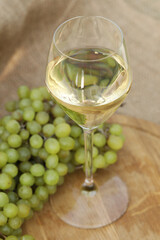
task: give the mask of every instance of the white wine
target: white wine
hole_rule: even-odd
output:
[[[46,77],[46,83],[49,90],[54,98],[61,106],[68,115],[72,119],[78,124],[83,127],[92,129],[103,123],[103,122],[109,118],[120,105],[126,96],[130,89],[131,81],[128,76],[128,67],[124,60],[118,55],[112,51],[107,49],[95,49],[92,48],[88,49],[78,49],[70,51],[60,57],[54,59],[48,63]]]

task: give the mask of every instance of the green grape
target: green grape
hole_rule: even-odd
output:
[[[7,218],[1,210],[0,213],[0,226],[4,226],[7,222],[8,219]]]
[[[0,227],[0,233],[6,236],[8,236],[12,234],[13,229],[7,224],[5,224],[5,225]]]
[[[44,175],[44,180],[47,185],[56,185],[58,183],[59,179],[59,175],[56,170],[52,170],[54,169],[50,170],[46,170],[45,174]]]
[[[61,123],[64,123],[65,121],[66,120],[62,117],[56,117],[53,122],[54,125],[56,126]]]
[[[7,141],[7,140],[10,135],[10,133],[8,131],[4,131],[1,137],[1,140],[6,141]]]
[[[104,154],[104,157],[107,164],[114,164],[117,160],[117,156],[116,152],[110,150],[108,151]]]
[[[23,110],[28,107],[30,107],[32,103],[30,99],[29,98],[25,98],[21,100],[20,100],[19,104],[19,108],[22,110]]]
[[[99,86],[103,87],[107,87],[110,81],[110,79],[106,78],[108,79],[105,79],[101,80]]]
[[[66,163],[70,161],[72,157],[72,155],[70,151],[69,150],[65,151],[67,150],[60,150],[60,152],[58,154],[59,158],[62,163]]]
[[[18,238],[16,236],[12,235],[9,236],[4,239],[7,240],[18,240]],[[13,235],[13,232],[12,233]]]
[[[11,134],[8,138],[8,142],[9,146],[13,148],[17,148],[21,146],[22,142],[22,140],[20,136],[16,134]]]
[[[66,164],[68,168],[68,173],[73,173],[75,170],[75,165],[69,162]]]
[[[30,206],[26,204],[20,203],[22,204],[18,204],[18,217],[21,218],[27,218],[29,216],[30,210]]]
[[[58,163],[57,167],[56,168],[57,173],[58,171],[59,176],[63,176],[67,174],[68,170],[68,168],[66,164],[62,163]]]
[[[57,186],[55,185],[46,185],[46,187],[48,191],[49,194],[54,194],[57,190]]]
[[[0,173],[0,189],[5,190],[10,188],[12,184],[12,180],[11,176],[7,175],[9,174],[4,173]]]
[[[4,134],[5,128],[3,126],[0,126],[0,136],[2,136],[3,132]]]
[[[116,151],[120,150],[121,149],[123,145],[123,141],[121,137],[113,135],[110,135],[107,142],[108,146],[112,149]]]
[[[35,182],[35,178],[31,175],[33,174],[28,173],[24,173],[20,176],[19,180],[21,184],[27,186],[32,186]]]
[[[93,147],[93,158],[97,157],[99,152],[98,150],[99,149],[94,146]]]
[[[9,120],[6,124],[6,129],[9,133],[14,134],[14,133],[17,134],[20,130],[20,125],[17,120],[11,119],[13,120]]]
[[[42,160],[46,160],[49,154],[48,153],[45,149],[46,148],[41,148],[39,151],[38,155]]]
[[[54,134],[55,130],[55,126],[53,124],[49,123],[45,125],[44,125],[42,129],[42,133],[43,133],[45,137],[50,137]]]
[[[35,185],[39,186],[43,186],[45,184],[44,181],[43,177],[35,177]]]
[[[26,199],[30,199],[32,195],[32,188],[28,186],[24,186],[24,185],[20,187],[19,186],[18,193],[19,197],[25,200]]]
[[[27,98],[29,97],[30,93],[30,91],[28,87],[23,85],[19,87],[18,90],[18,95],[20,99]]]
[[[84,134],[82,133],[79,138],[79,141],[82,146],[84,146]]]
[[[13,218],[10,218],[8,222],[9,226],[13,229],[17,229],[20,228],[23,222],[21,218],[17,216]]]
[[[18,207],[13,203],[9,203],[5,205],[3,209],[3,212],[5,216],[9,218],[13,218],[17,216],[18,212]]]
[[[122,140],[124,144],[125,138],[126,137],[122,134],[121,134],[119,136]]]
[[[13,148],[9,148],[11,149],[7,149],[6,151],[8,162],[9,163],[16,163],[18,160],[19,159],[19,155],[17,150]]]
[[[9,199],[6,193],[2,192],[0,192],[0,208],[4,207],[8,202],[9,204]]]
[[[43,108],[43,102],[40,100],[35,100],[32,102],[32,106],[35,112],[38,112],[43,111],[44,106]]]
[[[35,118],[38,123],[42,125],[46,124],[47,122],[48,124],[49,118],[49,114],[43,111],[41,111],[36,114],[36,118]]]
[[[33,108],[31,107],[26,107],[23,112],[23,118],[24,120],[29,122],[33,121],[33,120],[35,116],[35,112]]]
[[[32,209],[31,208],[28,216],[26,219],[27,220],[31,219],[33,217],[33,213],[34,214]]]
[[[117,65],[116,64],[115,60],[111,57],[107,57],[105,60],[107,64],[108,63],[109,66],[113,68]]]
[[[15,179],[12,179],[12,183],[11,186],[6,190],[10,191],[14,191],[16,187],[16,183]]]
[[[2,173],[5,173],[9,175],[14,178],[16,175],[17,177],[18,171],[18,169],[16,165],[14,164],[8,163],[10,164],[6,164],[2,169]]]
[[[23,161],[28,161],[30,159],[31,155],[31,154],[30,150],[26,147],[22,147],[18,149],[19,159],[20,161],[25,162]]]
[[[38,163],[35,164],[34,163],[30,169],[31,174],[36,177],[39,177],[44,175],[45,170],[44,166]]]
[[[34,207],[34,211],[41,211],[43,208],[43,201],[40,201],[39,205],[35,208]]]
[[[49,154],[53,154],[53,155],[59,152],[60,148],[60,145],[58,141],[54,138],[50,138],[46,140],[44,145],[45,149]]]
[[[46,160],[46,166],[48,169],[52,169],[57,167],[58,163],[59,160],[57,155],[49,155]]]
[[[79,149],[81,146],[81,145],[78,139],[75,139],[75,144],[74,149],[75,151]]]
[[[27,140],[28,139],[30,134],[28,130],[24,129],[23,128],[20,132],[20,134],[19,134],[22,139],[23,140]]]
[[[38,90],[40,89],[35,88],[31,90],[30,93],[30,98],[32,101],[37,100],[42,100],[42,95],[40,91]]]
[[[1,151],[0,152],[0,168],[4,167],[6,164],[8,160],[8,157],[6,153]]]
[[[32,122],[27,122],[27,126],[26,124],[27,129],[30,133],[30,134],[34,135],[32,134],[37,134],[41,132],[41,126],[38,122],[34,121],[30,121]]]
[[[34,208],[38,207],[39,203],[40,205],[40,200],[36,194],[33,194],[29,201],[30,201],[30,205],[32,209],[33,208],[34,210]]]
[[[106,143],[106,139],[104,135],[100,133],[96,133],[95,135],[94,133],[93,140],[93,144],[97,147],[103,147]]]
[[[122,127],[118,124],[112,124],[109,129],[110,134],[114,135],[118,135],[117,136],[121,134],[122,132]]]
[[[18,200],[19,199],[17,193],[12,191],[10,192],[8,192],[8,196],[10,204],[11,203],[16,203]]]
[[[35,191],[36,196],[42,201],[44,201],[48,199],[48,191],[46,187],[44,186],[38,186]]]
[[[58,138],[67,137],[68,137],[71,131],[71,128],[69,124],[65,123],[61,123],[57,125],[55,129],[55,134]]]
[[[24,173],[25,172],[29,172],[32,165],[31,162],[27,161],[25,162],[21,162],[19,165],[19,170]]]
[[[97,170],[98,169],[94,166],[92,166],[92,173],[94,174]],[[85,165],[84,163],[83,167],[83,171],[86,172]]]
[[[13,112],[12,113],[12,118],[18,121],[21,121],[23,118],[23,111],[19,109],[18,109]]]
[[[44,100],[50,100],[51,98],[51,97],[46,87],[40,87],[39,90],[41,93],[43,101]]]
[[[34,148],[30,147],[31,155],[35,157],[37,157],[39,152],[39,149]]]
[[[51,109],[51,113],[52,113],[54,117],[64,117],[65,115],[65,114],[61,107],[57,104]]]
[[[99,155],[93,159],[93,166],[96,168],[104,168],[105,166],[105,160],[104,156],[100,155]]]
[[[9,147],[9,146],[7,142],[1,142],[0,145],[0,151],[5,151],[10,148]]]
[[[41,148],[43,144],[43,140],[41,136],[37,134],[35,134],[31,136],[30,140],[30,144],[32,148],[36,148],[37,149]]]
[[[74,156],[75,160],[78,164],[84,164],[85,160],[85,152],[84,148],[80,147],[82,148],[80,148],[76,151]]]
[[[29,235],[24,235],[19,239],[22,240],[35,240],[35,238],[33,236]]]
[[[12,235],[17,236],[21,236],[22,234],[22,230],[23,229],[19,228],[15,230],[13,230]]]
[[[59,141],[61,149],[66,150],[72,150],[74,148],[75,142],[73,138],[69,137],[62,137],[64,138],[60,138]]]
[[[80,127],[76,125],[73,125],[71,128],[71,134],[70,132],[71,137],[77,138],[81,136],[80,135],[82,134],[82,131]]]
[[[24,204],[30,207],[30,203],[29,200],[25,199],[21,199],[17,201],[17,206],[23,204]]]
[[[5,104],[5,109],[9,112],[14,112],[12,111],[16,110],[16,101],[10,101]]]
[[[5,115],[2,119],[2,125],[5,126],[6,126],[7,122],[12,119],[12,116],[8,115],[6,117]]]
[[[64,181],[64,177],[62,175],[61,177],[60,175],[59,180],[57,184],[59,186],[63,185]]]

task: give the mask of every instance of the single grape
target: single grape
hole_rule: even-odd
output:
[[[37,157],[39,152],[39,149],[34,148],[30,147],[31,155],[35,157]]]
[[[7,218],[1,210],[0,213],[0,226],[4,226],[7,222],[8,219]]]
[[[18,160],[19,159],[19,155],[17,150],[13,148],[9,148],[11,149],[7,149],[6,151],[8,162],[9,163],[16,163]]]
[[[41,132],[41,126],[38,122],[34,121],[30,121],[32,122],[27,122],[27,126],[26,124],[27,129],[30,133],[30,134],[34,135],[32,134],[37,134]]]
[[[7,142],[0,142],[0,151],[5,151],[10,148],[9,147],[9,146]]]
[[[31,208],[33,208],[33,209],[37,207],[38,207],[39,203],[40,205],[40,200],[36,194],[33,194],[29,201],[30,203]]]
[[[29,122],[33,121],[33,120],[35,116],[35,112],[33,108],[31,107],[26,107],[23,112],[23,118],[24,120]]]
[[[58,183],[59,179],[59,175],[56,170],[46,170],[45,174],[44,175],[44,180],[47,185],[56,185]]]
[[[7,240],[18,240],[18,238],[16,236],[12,235],[9,236],[4,239]],[[12,234],[13,234],[13,233],[12,232]]]
[[[29,235],[24,235],[19,239],[22,240],[35,240],[35,238],[33,236]]]
[[[57,167],[58,163],[59,160],[57,155],[49,155],[46,160],[46,166],[48,169],[52,169]]]
[[[24,173],[25,172],[29,172],[32,165],[31,162],[27,161],[25,162],[21,162],[19,165],[19,170]]]
[[[16,134],[11,134],[8,138],[8,143],[11,148],[17,148],[21,146],[22,142],[22,140],[20,136]]]
[[[6,141],[7,141],[7,140],[10,135],[10,133],[9,132],[5,130],[2,135],[1,138],[1,140]]]
[[[12,184],[12,180],[11,176],[5,173],[0,173],[0,189],[5,190],[10,188]]]
[[[29,200],[25,199],[21,199],[17,201],[17,206],[21,204],[24,204],[30,207],[30,203]]]
[[[38,153],[38,155],[42,160],[46,160],[49,154],[48,153],[45,149],[46,148],[41,148]]]
[[[2,192],[0,192],[0,208],[4,207],[8,202],[9,204],[9,199],[6,193]]]
[[[19,109],[18,109],[13,112],[12,113],[12,118],[18,121],[22,121],[23,117],[23,111]]]
[[[38,90],[40,89],[34,88],[30,91],[30,98],[32,101],[37,100],[42,100],[42,96],[41,91]]]
[[[29,98],[25,98],[21,100],[20,100],[19,104],[19,108],[22,110],[23,110],[28,107],[30,107],[32,103],[30,99]]]
[[[57,125],[55,129],[55,134],[58,138],[67,137],[68,137],[71,131],[71,128],[69,124],[65,123],[61,123]]]
[[[80,142],[79,141],[77,137],[75,140],[75,144],[74,149],[75,151],[79,149],[81,146]]]
[[[80,135],[82,134],[82,131],[80,127],[76,125],[73,125],[71,128],[71,134],[70,132],[71,137],[77,138],[81,136]]]
[[[36,148],[37,149],[41,148],[43,144],[43,140],[41,136],[37,134],[35,134],[31,136],[30,140],[30,144],[32,148]]]
[[[10,204],[11,203],[16,203],[18,200],[19,199],[17,193],[12,191],[10,192],[8,192],[8,196]]]
[[[12,111],[16,110],[16,101],[10,101],[5,104],[5,109],[9,112],[14,112]]]
[[[17,216],[18,212],[18,207],[13,203],[9,203],[5,205],[3,209],[3,212],[5,216],[9,218],[13,218]]]
[[[21,147],[18,149],[19,159],[20,161],[25,162],[23,161],[28,161],[30,159],[31,155],[31,154],[30,150],[26,147]]]
[[[20,228],[17,229],[12,231],[12,235],[17,236],[21,236],[22,234],[22,229]]]
[[[23,222],[21,218],[17,216],[13,218],[10,218],[8,222],[8,223],[11,228],[16,230],[16,229],[20,228]]]
[[[114,164],[117,160],[117,156],[116,152],[110,150],[108,151],[104,154],[104,157],[107,164]]]
[[[38,186],[43,186],[45,184],[44,181],[43,176],[39,177],[35,177],[35,185]]]
[[[43,111],[44,107],[43,106],[43,102],[40,100],[35,100],[32,102],[32,106],[35,112],[38,112]]]
[[[12,119],[12,116],[8,115],[6,117],[5,115],[2,119],[2,125],[5,126],[6,126],[7,122]]]
[[[71,137],[62,137],[64,138],[60,138],[59,141],[61,149],[66,150],[72,150],[74,148],[75,142],[73,138]]]
[[[2,173],[5,173],[9,175],[14,178],[16,175],[17,177],[18,171],[18,169],[16,165],[14,164],[8,163],[10,164],[6,164],[2,169]]]
[[[23,140],[27,140],[28,139],[30,134],[28,130],[24,129],[22,129],[19,134],[22,139]]]
[[[51,98],[51,97],[46,87],[42,86],[44,87],[40,87],[39,90],[41,93],[43,101],[44,100],[50,100]]]
[[[0,233],[6,236],[8,236],[12,234],[13,229],[7,224],[5,224],[5,225],[0,227]]]
[[[80,148],[76,151],[74,156],[75,160],[78,164],[84,164],[85,160],[85,152],[84,148],[80,147],[82,148]]]
[[[49,114],[43,111],[41,111],[36,114],[36,118],[35,118],[38,123],[42,125],[46,124],[47,122],[48,124],[49,118]]]
[[[123,145],[123,141],[121,137],[113,135],[110,135],[107,142],[108,146],[112,149],[116,151],[120,150],[121,149]]]
[[[19,180],[21,184],[27,186],[31,186],[35,183],[35,179],[33,175],[32,177],[32,174],[28,173],[24,173],[20,176]]]
[[[51,109],[51,113],[52,113],[54,117],[64,117],[65,115],[65,114],[61,107],[57,104]]]
[[[99,152],[98,150],[99,149],[94,146],[93,147],[93,158],[97,157]]]
[[[30,169],[31,174],[36,177],[39,177],[44,175],[45,170],[44,166],[38,163],[35,164],[34,163]]]
[[[59,158],[62,163],[67,163],[71,160],[72,156],[71,152],[68,150],[60,150],[60,152],[58,154]]]
[[[106,139],[104,135],[100,133],[96,133],[95,135],[94,133],[93,140],[93,144],[97,147],[103,147],[106,143]]]
[[[106,64],[107,62],[109,66],[113,68],[117,65],[116,64],[115,60],[111,57],[107,57],[106,60]]]
[[[26,199],[30,199],[32,195],[32,188],[28,186],[24,186],[24,185],[20,187],[19,186],[18,193],[19,197],[25,200]]]
[[[6,153],[1,151],[0,152],[0,168],[4,167],[6,164],[8,160],[8,157]]]
[[[59,152],[60,148],[60,145],[58,141],[54,138],[50,138],[46,140],[44,145],[45,149],[49,154],[53,154],[53,155]]]
[[[42,133],[43,133],[45,137],[50,137],[54,134],[55,130],[55,126],[53,124],[49,123],[45,125],[44,125],[42,129]]]
[[[110,134],[114,135],[118,135],[117,136],[121,134],[122,132],[122,127],[118,124],[112,124],[109,129]]]
[[[35,191],[36,196],[42,201],[44,201],[48,199],[48,191],[46,187],[44,186],[38,186]]]
[[[100,155],[99,155],[93,159],[93,166],[96,168],[104,168],[105,166],[105,160],[104,156]]]
[[[35,208],[34,207],[34,211],[41,211],[42,210],[44,205],[43,202],[44,201],[40,201],[39,205]]]
[[[20,203],[22,204],[18,204],[18,217],[21,218],[25,218],[29,216],[30,210],[30,206],[26,204]]]
[[[20,130],[20,125],[17,120],[11,119],[13,120],[9,120],[6,124],[6,129],[9,133],[13,134],[17,134]]]
[[[61,123],[64,123],[65,121],[66,120],[62,117],[56,117],[53,122],[54,125],[56,126]]]
[[[57,186],[55,185],[46,185],[46,187],[48,191],[49,194],[54,194],[57,190]]]
[[[75,170],[75,165],[69,162],[67,164],[68,169],[68,173],[73,173]]]
[[[57,173],[58,171],[59,176],[65,176],[67,174],[68,170],[68,168],[66,164],[62,163],[58,163],[57,167],[56,168]]]
[[[18,90],[18,95],[20,99],[27,98],[29,97],[30,93],[30,91],[28,87],[23,85],[19,87]]]

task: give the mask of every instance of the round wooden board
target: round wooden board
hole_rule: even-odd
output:
[[[101,174],[117,174],[127,184],[130,200],[127,212],[119,220],[108,226],[101,228],[92,230],[80,229],[68,225],[63,222],[55,215],[49,202],[46,203],[44,208],[40,213],[36,213],[32,219],[25,223],[23,228],[25,233],[31,234],[38,240],[85,240],[133,240],[159,240],[160,238],[160,126],[146,121],[123,115],[115,115],[109,120],[123,125],[123,130],[126,140],[123,149],[118,153],[118,163],[105,170],[101,170]],[[72,175],[66,175],[67,181],[72,181]],[[77,176],[84,173],[81,171],[76,171]],[[62,195],[62,200],[65,205],[65,200]]]

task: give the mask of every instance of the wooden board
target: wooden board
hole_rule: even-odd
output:
[[[160,126],[149,122],[122,115],[114,115],[110,121],[119,123],[123,125],[123,128],[126,139],[124,147],[119,153],[117,165],[111,166],[106,170],[101,170],[102,174],[109,174],[112,172],[120,176],[127,186],[129,194],[130,200],[127,212],[119,220],[108,226],[99,229],[89,230],[79,229],[66,224],[57,217],[53,211],[49,202],[45,206],[42,212],[36,213],[32,219],[25,223],[24,228],[24,232],[33,235],[38,240],[98,240],[141,240],[139,239],[148,240],[160,240]],[[72,179],[72,174],[66,177]],[[65,205],[65,201],[62,194],[62,200]],[[76,172],[73,174],[84,174]]]

